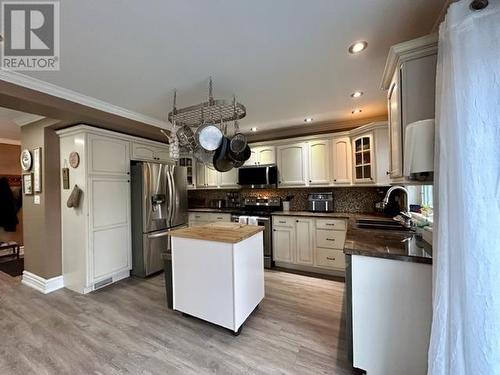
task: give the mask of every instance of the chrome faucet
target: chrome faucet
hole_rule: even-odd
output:
[[[395,185],[388,189],[385,196],[382,201],[382,204],[384,208],[387,206],[390,197],[393,191],[398,190],[405,192],[406,207],[401,212],[400,219],[397,219],[407,228],[412,228],[413,224],[410,212],[409,201],[409,193],[407,189],[402,186]]]

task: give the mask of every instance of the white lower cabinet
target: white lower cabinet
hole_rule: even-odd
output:
[[[295,232],[293,227],[283,227],[273,226],[273,257],[274,261],[287,262],[292,263],[294,258],[293,256],[295,251],[294,232]]]
[[[343,249],[346,237],[347,227],[345,219],[319,219],[300,216],[273,216],[273,259],[279,266],[302,269],[320,273],[340,272],[341,273],[345,271],[345,263]]]
[[[295,262],[298,264],[313,265],[314,237],[314,219],[306,218],[297,218],[295,227],[296,233],[295,239],[296,243],[296,257]]]

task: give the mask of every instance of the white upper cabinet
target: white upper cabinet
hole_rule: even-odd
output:
[[[275,164],[276,162],[276,154],[275,147],[273,146],[264,146],[262,147],[257,147],[255,151],[257,155],[259,165],[271,164]]]
[[[122,140],[117,138],[102,136],[94,134],[88,134],[89,149],[89,164],[90,168],[89,172],[93,174],[110,175],[128,175],[130,171],[130,163],[129,152],[130,142]]]
[[[401,126],[400,101],[399,80],[400,74],[399,70],[395,72],[395,73],[388,92],[388,110],[389,130],[390,152],[390,167],[389,172],[390,176],[395,178],[402,176],[402,141]]]
[[[223,187],[236,187],[238,186],[237,182],[238,178],[238,169],[234,168],[227,172],[219,172],[218,175],[218,186]]]
[[[308,180],[307,175],[307,143],[303,142],[286,145],[277,146],[277,161],[279,176],[279,186],[302,186],[306,185]]]
[[[169,150],[168,145],[161,146],[160,142],[156,145],[145,143],[133,142],[132,147],[132,160],[138,160],[158,162],[167,162],[171,160],[169,154]]]
[[[196,163],[196,188],[217,188],[222,187],[226,188],[231,187],[237,187],[237,176],[238,170],[234,168],[227,172],[219,172],[215,170],[213,166],[208,166],[201,163]]]
[[[309,141],[309,185],[325,185],[329,184],[331,179],[330,176],[330,141],[327,139],[321,139],[317,140]]]
[[[332,141],[332,153],[333,175],[333,184],[351,184],[352,180],[351,178],[352,174],[352,163],[351,142],[350,138],[346,136],[340,137],[334,137]]]
[[[251,155],[249,159],[245,162],[245,166],[253,165],[257,165],[276,164],[276,150],[275,146],[261,146],[259,147],[251,147]]]
[[[353,170],[354,174],[354,181],[358,183],[374,183],[374,173],[373,150],[373,136],[371,132],[370,133],[359,136],[353,139],[352,143],[353,147],[353,160],[354,166]]]
[[[437,56],[437,35],[433,34],[399,44],[391,47],[384,72],[382,83],[382,87],[387,90],[387,97],[389,122],[390,156],[389,174],[391,182],[403,183],[409,181],[409,176],[403,176],[405,130],[409,124],[416,121],[435,118],[435,91]]]

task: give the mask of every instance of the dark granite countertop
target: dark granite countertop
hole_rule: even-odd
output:
[[[238,208],[220,208],[222,209],[214,208],[190,208],[189,207],[188,212],[200,212],[219,213],[227,213],[238,212],[242,209]]]
[[[367,213],[347,213],[325,212],[293,211],[278,211],[271,214],[278,216],[299,216],[323,218],[330,218],[349,219],[349,224],[344,249],[344,253],[348,255],[358,255],[421,263],[432,264],[432,246],[417,237],[415,233],[408,231],[402,231],[375,229],[361,229],[356,227],[356,219],[387,220],[388,218],[377,214]],[[242,208],[225,208],[221,209],[213,208],[191,208],[190,212],[236,213],[240,212]]]
[[[369,229],[359,229],[354,226],[349,228],[347,234],[343,252],[348,255],[357,255],[382,258],[420,263],[432,264],[432,246],[418,237],[415,233],[407,231],[397,231]]]

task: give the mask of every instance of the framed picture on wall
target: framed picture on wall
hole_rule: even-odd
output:
[[[22,176],[22,180],[23,192],[25,195],[32,195],[33,193],[33,174],[29,173],[30,174],[25,174]]]
[[[42,190],[41,164],[41,148],[39,147],[40,148],[35,148],[33,151],[33,188],[35,193],[40,193]]]

